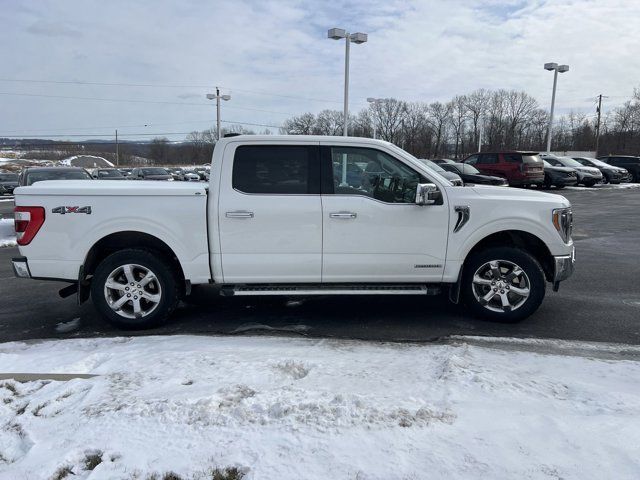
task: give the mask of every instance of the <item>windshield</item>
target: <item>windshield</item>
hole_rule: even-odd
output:
[[[528,164],[538,164],[542,161],[539,155],[524,154],[522,156],[523,163]]]
[[[161,168],[143,168],[142,170],[143,174],[148,175],[168,175],[168,173],[165,169]]]
[[[49,180],[76,180],[91,179],[91,176],[84,170],[62,170],[52,170],[31,172],[27,173],[27,185],[31,185],[35,182]]]
[[[0,174],[0,182],[16,182],[18,177],[18,175],[16,174]]]
[[[600,160],[594,159],[588,158],[590,159],[582,159],[584,160],[586,165],[590,166],[590,164],[595,165],[601,167],[610,167],[612,166]]]
[[[480,174],[480,171],[478,170],[473,166],[466,164],[455,163],[454,165],[457,169],[463,173],[468,174]]]
[[[426,159],[420,159],[421,163],[422,162],[431,169],[435,171],[440,173],[445,172],[445,170],[437,164],[430,160]]]
[[[99,170],[97,175],[101,178],[119,178],[123,176],[118,170]]]
[[[563,157],[559,159],[561,163],[565,166],[574,167],[581,167],[584,166],[577,161],[571,158],[567,157]]]

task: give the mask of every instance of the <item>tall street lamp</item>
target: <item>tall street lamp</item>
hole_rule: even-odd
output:
[[[231,99],[231,95],[220,95],[219,87],[216,87],[216,94],[206,94],[206,98],[210,100],[216,99],[217,131],[217,140],[221,140],[221,129],[220,106],[220,99],[227,101]]]
[[[550,153],[552,133],[554,112],[556,90],[558,73],[563,73],[569,71],[569,65],[559,65],[556,63],[544,63],[544,69],[550,71],[554,71],[554,80],[553,85],[551,106],[549,122],[547,138],[547,153]]]
[[[387,101],[387,99],[383,98],[377,98],[369,97],[368,96],[367,101],[368,102],[374,106],[377,106]],[[374,117],[373,122],[373,138],[376,139],[377,137],[377,123]]]
[[[361,44],[367,42],[369,36],[365,33],[355,33],[351,34],[340,28],[333,28],[328,31],[328,38],[336,40],[345,39],[345,60],[344,105],[344,116],[343,135],[347,137],[348,131],[348,99],[349,77],[349,65],[350,43],[352,42],[357,44]]]

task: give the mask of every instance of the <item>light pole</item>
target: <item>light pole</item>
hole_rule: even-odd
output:
[[[333,28],[328,31],[328,38],[336,40],[345,39],[345,60],[344,105],[344,115],[343,136],[347,136],[348,132],[348,100],[349,78],[349,66],[350,44],[352,42],[357,44],[361,44],[367,42],[369,36],[365,33],[360,33],[360,32],[351,34],[340,28]]]
[[[378,98],[368,97],[367,100],[371,105],[377,106],[387,101],[387,99],[382,98]],[[373,122],[373,139],[377,138],[376,132],[377,134],[377,123],[374,117]]]
[[[206,94],[206,98],[210,100],[216,99],[217,131],[217,140],[221,140],[221,130],[220,107],[220,99],[227,101],[231,99],[231,95],[220,95],[219,87],[216,87],[216,94]]]
[[[563,73],[569,71],[569,65],[559,65],[556,63],[544,63],[544,69],[550,71],[554,71],[554,80],[553,85],[551,106],[549,122],[547,138],[547,153],[550,153],[552,133],[554,112],[556,90],[558,73]]]

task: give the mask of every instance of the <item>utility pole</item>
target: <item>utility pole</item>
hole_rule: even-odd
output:
[[[210,100],[215,99],[216,101],[216,116],[217,140],[221,140],[221,128],[220,105],[220,100],[227,101],[231,99],[231,95],[220,95],[219,87],[216,87],[216,95],[210,94],[206,94],[206,98]]]
[[[601,112],[602,98],[609,98],[600,94],[598,97],[597,117],[596,132],[596,140],[595,144],[596,156],[596,158],[599,152],[599,142],[601,122]]]
[[[119,150],[118,135],[118,131],[116,128],[115,133],[116,151],[116,166],[119,166]]]

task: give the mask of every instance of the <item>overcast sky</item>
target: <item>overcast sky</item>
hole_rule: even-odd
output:
[[[478,88],[522,89],[535,96],[543,108],[550,104],[552,73],[542,70],[545,62],[569,63],[570,71],[559,77],[557,105],[561,114],[573,110],[594,114],[596,94],[605,93],[607,109],[628,100],[640,82],[640,0],[539,0],[519,1],[479,0],[405,1],[389,0],[276,1],[152,0],[68,0],[44,1],[0,0],[0,136],[95,134],[110,134],[117,127],[120,133],[176,133],[168,138],[184,138],[183,132],[208,128],[215,121],[215,108],[204,96],[218,86],[233,99],[223,105],[223,120],[264,126],[246,126],[259,132],[268,127],[273,133],[286,118],[303,112],[342,107],[344,43],[326,39],[327,28],[336,27],[369,33],[369,43],[351,46],[351,111],[366,107],[366,97],[394,97],[406,100],[443,101]],[[82,85],[77,81],[118,85]]]

